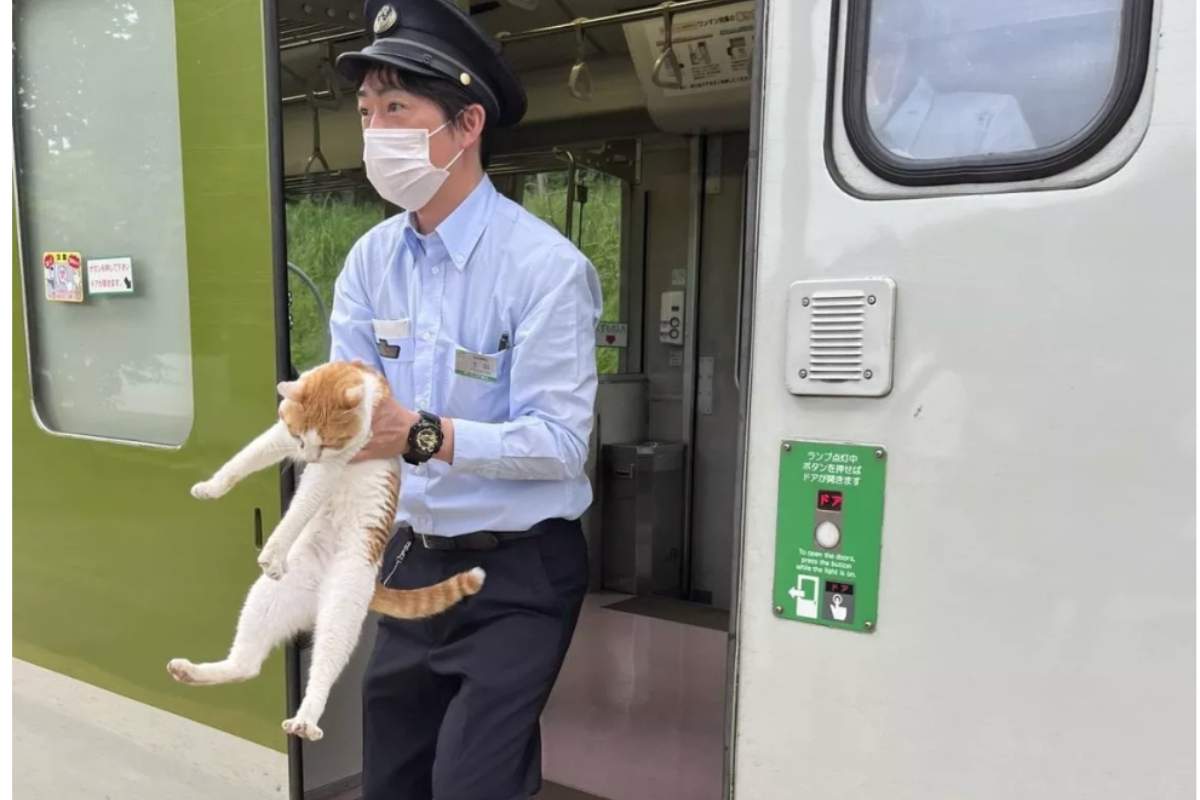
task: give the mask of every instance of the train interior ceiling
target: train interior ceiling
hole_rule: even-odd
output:
[[[473,20],[500,38],[529,95],[529,111],[520,126],[492,134],[489,174],[499,190],[570,237],[598,268],[606,299],[596,346],[601,379],[588,468],[597,499],[584,521],[591,561],[591,588],[566,665],[544,716],[543,738],[546,780],[600,797],[721,797],[727,641],[731,601],[738,427],[742,269],[755,2],[688,2],[670,19],[671,50],[665,48],[666,19],[653,5],[619,0],[507,0],[468,4]],[[333,281],[353,240],[395,210],[378,199],[365,177],[355,91],[332,70],[332,58],[367,43],[359,0],[278,0],[278,30],[292,363],[295,371],[323,362],[328,350],[326,325]],[[356,782],[360,722],[355,671],[361,671],[371,644],[371,626],[331,702],[324,742],[304,746],[304,783],[308,797],[334,796]],[[588,22],[551,33],[542,30],[582,19]]]

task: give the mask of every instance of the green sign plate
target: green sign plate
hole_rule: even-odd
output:
[[[886,451],[879,446],[808,441],[785,441],[781,448],[775,572],[773,602],[775,614],[783,618],[869,633],[877,627],[878,595],[885,480]]]

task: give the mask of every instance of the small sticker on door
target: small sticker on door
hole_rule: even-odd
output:
[[[624,348],[628,346],[628,325],[624,323],[602,322],[596,326],[596,346]]]
[[[130,294],[134,292],[132,261],[130,257],[118,258],[92,259],[87,260],[87,272],[88,292],[93,295],[104,294]]]
[[[84,298],[82,264],[81,254],[77,252],[44,252],[43,261],[46,299],[52,301],[82,303]]]
[[[498,357],[474,353],[460,349],[455,352],[455,371],[458,375],[491,382],[497,381],[499,376],[499,362]]]

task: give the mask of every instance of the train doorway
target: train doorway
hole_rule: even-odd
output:
[[[496,134],[488,174],[497,189],[568,236],[595,265],[604,289],[604,312],[596,336],[599,385],[588,467],[595,500],[584,520],[591,566],[589,594],[565,665],[543,717],[544,798],[717,800],[725,795],[734,583],[738,561],[740,474],[747,365],[743,356],[752,273],[745,258],[753,166],[751,136],[756,3],[691,0],[630,10],[616,0],[539,3],[470,3],[473,20],[499,38],[527,88],[530,111],[522,125]],[[364,177],[355,94],[331,69],[337,53],[365,44],[358,2],[277,2],[275,11],[280,241],[288,316],[280,335],[294,372],[326,360],[332,284],[353,241],[398,209],[381,202]],[[370,621],[357,652],[330,699],[321,743],[289,743],[294,797],[356,798],[361,761],[360,679],[374,638]],[[295,702],[306,676],[308,649],[302,640],[289,651],[289,693]]]

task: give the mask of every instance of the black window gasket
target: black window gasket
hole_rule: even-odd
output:
[[[1057,145],[1023,153],[926,160],[899,157],[887,150],[874,135],[867,118],[865,92],[872,0],[849,0],[848,7],[843,98],[843,114],[847,136],[855,153],[862,163],[881,178],[902,186],[925,186],[1026,181],[1047,177],[1075,167],[1097,154],[1124,126],[1140,99],[1147,75],[1154,0],[1124,0],[1116,68],[1113,82],[1101,110],[1089,125]]]

